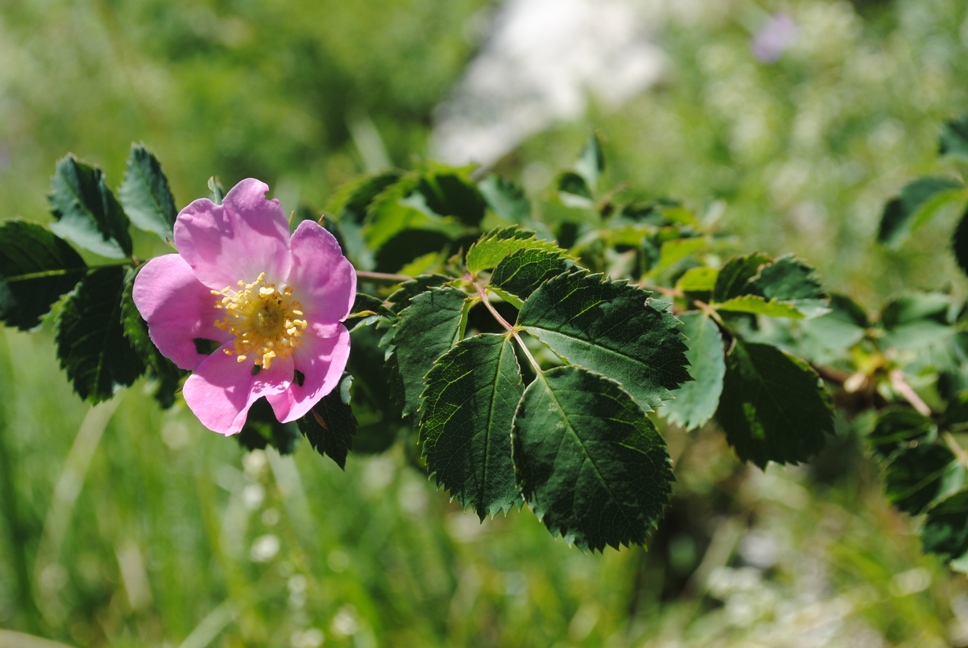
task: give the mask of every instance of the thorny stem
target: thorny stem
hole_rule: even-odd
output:
[[[537,374],[542,374],[540,367],[523,341],[516,328],[506,321],[490,302],[483,286],[476,282],[472,282],[482,302],[500,325],[514,337]]]

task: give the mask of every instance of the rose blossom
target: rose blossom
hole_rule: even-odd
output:
[[[356,273],[331,233],[312,221],[302,222],[290,236],[287,219],[277,199],[266,200],[267,185],[252,178],[239,183],[225,195],[222,206],[201,198],[180,211],[174,226],[174,244],[178,252],[149,260],[136,277],[132,299],[148,325],[150,337],[159,350],[181,368],[193,371],[182,389],[187,405],[207,428],[227,435],[240,432],[250,407],[259,397],[266,397],[280,423],[300,418],[338,384],[348,359],[350,344],[349,332],[342,323],[350,311],[356,294]],[[200,353],[196,340],[212,340],[220,346],[211,354]]]

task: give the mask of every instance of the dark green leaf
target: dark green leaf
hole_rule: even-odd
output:
[[[558,253],[539,249],[521,249],[510,254],[500,261],[491,276],[490,287],[494,288],[504,297],[518,307],[541,285],[550,278],[567,272],[573,265],[572,261],[563,257]]]
[[[178,213],[166,178],[157,159],[143,144],[134,144],[132,148],[126,167],[124,180],[118,192],[118,196],[126,214],[137,227],[158,234],[162,240],[173,241],[173,226]]]
[[[514,425],[514,459],[519,485],[529,506],[552,533],[583,549],[601,550],[605,547],[644,543],[661,515],[670,495],[673,478],[665,442],[633,399],[613,381],[579,367],[563,366],[544,372],[528,386],[516,413]]]
[[[109,258],[123,258],[131,255],[132,244],[128,230],[129,222],[111,190],[107,187],[101,170],[80,162],[70,155],[58,161],[52,181],[52,190],[48,197],[55,219],[50,228],[61,237],[70,239],[83,248]]]
[[[188,373],[178,368],[172,361],[161,354],[150,339],[147,324],[143,319],[133,300],[132,294],[134,280],[138,270],[128,267],[125,270],[124,286],[121,304],[122,325],[125,337],[146,368],[148,376],[154,381],[153,396],[163,408],[167,409],[174,404],[176,393],[180,386],[181,379]],[[195,346],[207,342],[209,347],[205,352],[210,354],[220,345],[214,341],[205,341],[198,339]]]
[[[295,423],[280,423],[276,418],[273,410],[265,398],[261,398],[255,401],[249,411],[243,428],[235,438],[240,445],[248,450],[263,449],[271,445],[282,455],[289,455],[293,453],[300,436],[299,429]]]
[[[934,553],[947,560],[958,558],[968,552],[968,490],[962,490],[946,498],[928,510],[924,526],[920,532],[923,548],[926,553]]]
[[[791,318],[798,317],[786,306],[794,308],[802,317],[813,317],[827,312],[827,298],[810,267],[790,256],[786,256],[775,260],[765,255],[757,253],[732,259],[719,272],[713,292],[716,308],[757,314]],[[754,297],[762,297],[762,303]]]
[[[805,317],[813,317],[827,313],[828,298],[814,272],[814,269],[789,255],[778,258],[772,263],[761,268],[759,275],[751,282],[757,291],[769,300],[781,301],[796,307]]]
[[[423,211],[441,216],[452,216],[465,225],[477,228],[484,216],[486,205],[484,198],[467,173],[462,170],[441,167],[431,169],[422,174],[413,192],[405,199],[408,204],[417,206]]]
[[[952,244],[953,251],[957,262],[963,273],[968,274],[968,210],[963,213],[953,235]]]
[[[573,168],[576,173],[584,180],[590,190],[593,192],[597,191],[599,179],[601,174],[605,168],[605,159],[598,136],[593,133],[589,138]]]
[[[569,207],[580,208],[593,208],[595,203],[593,194],[585,179],[577,173],[570,171],[565,171],[558,177],[557,184],[558,195],[562,203]]]
[[[362,293],[357,293],[353,306],[350,313],[344,323],[350,331],[357,326],[376,323],[382,317],[393,316],[392,312],[388,309],[383,300],[368,294]]]
[[[466,256],[466,265],[468,271],[475,274],[484,270],[490,270],[496,266],[506,257],[514,252],[525,249],[538,250],[553,253],[560,256],[566,254],[554,242],[538,239],[535,233],[516,226],[512,226],[488,232],[471,247]]]
[[[121,307],[125,283],[125,267],[113,266],[96,269],[83,279],[68,297],[56,326],[57,355],[61,365],[66,371],[76,392],[83,398],[95,403],[112,398],[117,389],[131,385],[144,371],[144,365],[124,334]]]
[[[690,379],[686,369],[685,346],[678,322],[662,303],[649,299],[649,293],[622,281],[609,281],[598,275],[581,271],[557,276],[542,284],[522,306],[517,324],[545,343],[560,357],[569,362],[600,373],[617,382],[636,399],[643,409],[657,406],[672,395],[668,392]]]
[[[416,296],[425,292],[431,288],[439,287],[453,280],[453,278],[440,275],[434,275],[424,274],[416,277],[399,285],[398,289],[392,293],[387,300],[388,307],[395,313],[399,313],[405,308],[410,305],[412,299]]]
[[[514,223],[523,224],[529,216],[531,208],[523,189],[517,184],[505,178],[491,174],[478,183],[478,189],[488,205],[497,215]]]
[[[433,288],[414,297],[408,307],[401,312],[399,321],[394,328],[390,339],[397,371],[402,383],[403,416],[417,414],[425,377],[437,359],[452,348],[460,338],[466,316],[467,295],[462,291],[452,288]]]
[[[486,334],[464,339],[438,360],[427,376],[420,425],[420,434],[428,469],[464,506],[472,506],[482,520],[521,503],[521,496],[516,486],[511,454],[511,430],[515,409],[524,391],[521,374],[511,339],[501,335]]]
[[[703,314],[694,312],[682,314],[679,318],[683,325],[682,332],[687,340],[688,349],[686,356],[693,381],[685,383],[674,392],[674,399],[667,402],[663,410],[668,420],[690,430],[700,427],[712,417],[717,408],[722,390],[725,371],[724,353],[722,336],[716,324]]]
[[[823,448],[826,434],[833,434],[833,419],[830,398],[817,374],[807,364],[770,345],[746,343],[736,340],[732,351],[727,359],[724,386],[716,418],[725,431],[729,443],[742,461],[751,461],[762,468],[770,461],[781,463],[797,463],[805,460]]]
[[[946,122],[943,127],[940,138],[939,151],[941,155],[954,157],[962,160],[968,162],[968,112],[958,118]]]
[[[924,444],[911,448],[905,449],[896,456],[886,468],[885,477],[885,491],[888,498],[898,509],[912,515],[920,514],[939,494],[945,472],[954,459],[952,452],[945,447],[935,444]]]
[[[398,171],[385,171],[377,173],[365,175],[341,187],[327,204],[327,212],[334,213],[346,246],[345,252],[358,268],[373,268],[372,251],[366,247],[362,234],[365,219],[371,205],[380,194],[399,180],[402,174]]]
[[[887,459],[900,450],[908,447],[911,442],[922,438],[933,433],[935,427],[932,421],[912,409],[903,408],[888,409],[879,415],[873,429],[868,436],[868,444],[873,454],[882,459]]]
[[[307,438],[313,447],[319,454],[330,457],[341,469],[345,469],[345,464],[348,453],[352,446],[357,428],[357,422],[350,405],[350,390],[353,380],[349,374],[344,373],[337,387],[318,402],[307,415],[297,421],[298,428]]]
[[[78,254],[65,242],[40,225],[22,221],[6,221],[0,225],[0,321],[9,326],[15,326],[22,330],[29,330],[39,325],[41,317],[47,313],[60,296],[71,290],[84,275],[87,266]]]
[[[757,253],[733,258],[719,271],[713,293],[713,297],[716,301],[721,302],[750,293],[749,283],[759,272],[763,266],[773,261],[769,256]]]
[[[950,296],[936,293],[919,293],[899,297],[886,305],[881,314],[881,324],[885,330],[884,341],[887,347],[893,347],[898,350],[908,350],[935,344],[951,336],[954,331],[949,325],[949,315],[952,305]]]
[[[964,184],[952,178],[932,176],[918,177],[904,186],[897,195],[886,204],[881,219],[878,235],[878,241],[891,245],[896,245],[918,228],[928,222],[942,206],[965,194]]]

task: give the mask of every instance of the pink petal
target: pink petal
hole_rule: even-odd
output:
[[[189,265],[176,253],[150,259],[134,279],[133,298],[139,311],[148,324],[151,340],[163,354],[182,369],[193,370],[209,356],[197,353],[194,339],[199,338],[214,340],[221,343],[230,339],[229,334],[215,327],[214,322],[220,318],[220,312],[215,308],[216,300],[209,288],[198,281]]]
[[[280,393],[288,388],[293,376],[293,358],[276,358],[268,370],[263,369],[256,375],[252,375],[253,362],[249,361],[238,363],[237,357],[224,354],[224,345],[205,360],[186,381],[183,392],[187,405],[205,426],[213,431],[228,435],[239,433],[245,423],[249,408],[258,398]]]
[[[174,226],[175,245],[181,255],[194,270],[199,280],[212,289],[220,290],[228,286],[236,288],[238,281],[254,282],[263,271],[269,282],[281,282],[289,273],[290,265],[288,220],[278,201],[264,199],[269,186],[255,179],[242,180],[226,194],[222,205],[216,205],[207,199],[198,199],[180,211]]]
[[[289,422],[303,417],[324,396],[332,391],[338,384],[348,360],[350,348],[350,332],[340,323],[336,336],[321,338],[311,334],[304,336],[302,345],[293,354],[295,369],[304,375],[304,380],[301,386],[294,381],[285,391],[267,397],[279,422]]]
[[[356,271],[344,256],[335,237],[323,227],[312,221],[303,221],[292,234],[291,243],[293,263],[288,282],[302,306],[308,322],[320,335],[334,335],[334,329],[331,325],[343,320],[349,313],[356,296]]]

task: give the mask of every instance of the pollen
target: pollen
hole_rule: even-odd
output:
[[[214,326],[235,336],[233,347],[224,349],[226,354],[235,355],[240,363],[252,358],[255,365],[268,370],[274,358],[287,358],[302,342],[302,337],[307,326],[301,304],[293,298],[292,288],[287,286],[280,289],[276,284],[267,282],[263,271],[253,283],[247,283],[240,280],[236,288],[228,286],[220,291],[213,290],[212,294],[219,298],[215,305],[217,309],[224,311],[225,317],[215,322]]]

